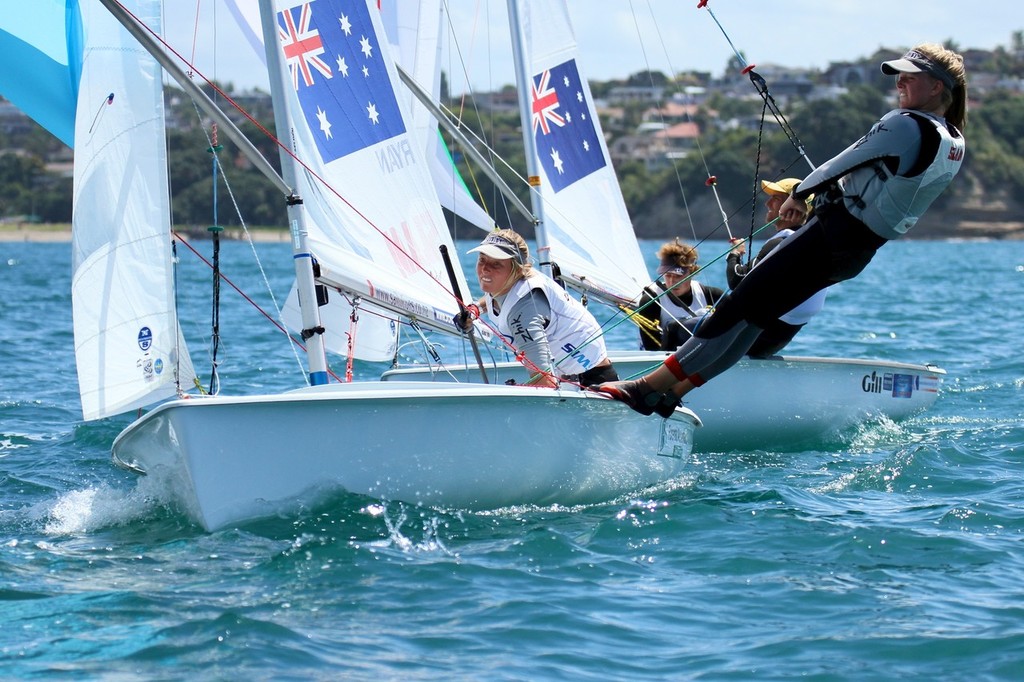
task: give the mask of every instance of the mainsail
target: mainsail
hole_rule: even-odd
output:
[[[432,84],[435,98],[440,88],[437,51],[440,11],[438,0],[421,3],[404,0],[387,5],[384,12],[388,41],[401,63],[419,80]],[[437,123],[404,87],[397,94],[409,113],[410,129],[429,168],[440,204],[478,227],[487,229],[493,224],[485,212],[472,201],[437,132]],[[321,314],[327,328],[324,338],[326,348],[333,353],[370,361],[381,361],[393,358],[397,345],[396,325],[390,315],[366,300],[361,301],[355,313],[359,318],[357,340],[350,347],[347,322],[354,311],[349,302],[334,294]],[[227,0],[227,4],[237,24],[253,48],[264,58],[264,47],[258,9],[253,3]],[[284,321],[293,329],[299,328],[298,299],[293,287],[283,311]],[[336,197],[321,194],[321,188],[303,189],[309,207],[309,192],[321,197],[327,207],[320,212],[322,222],[329,221],[338,201]],[[399,35],[422,35],[424,39],[404,41],[400,49],[396,42]],[[312,5],[309,11],[310,16],[323,11],[322,6]],[[325,65],[327,72],[339,64]],[[319,39],[319,28],[313,31]],[[347,188],[347,183],[335,186]]]
[[[285,158],[286,176],[305,201],[310,248],[320,263],[323,280],[375,303],[437,326],[448,327],[457,308],[438,246],[454,249],[430,175],[423,148],[409,131],[404,103],[397,94],[398,78],[375,3],[357,2],[280,0],[273,4],[273,17],[263,16],[264,35],[273,30],[274,58],[268,58],[275,108],[276,128],[297,159]],[[468,291],[463,274],[456,270],[461,291]]]
[[[539,247],[551,249],[547,257],[558,264],[564,277],[572,281],[587,283],[596,290],[624,300],[635,299],[649,278],[610,159],[585,73],[579,63],[577,47],[565,0],[509,0],[509,15],[518,70],[520,104],[530,175],[539,177],[539,187],[533,187],[536,211],[544,219],[538,230]]]
[[[382,22],[395,61],[418,83],[432,94],[434,101],[439,101],[441,79],[439,38],[443,16],[440,0],[393,0],[380,8]],[[438,132],[437,121],[407,88],[400,88],[399,97],[405,100],[412,127],[427,151],[426,155],[441,205],[463,219],[484,230],[491,230],[494,221],[474,200],[456,168],[449,152]],[[236,23],[252,47],[263,58],[263,45],[258,12],[255,4],[241,0],[225,0]]]
[[[98,3],[86,3],[81,6],[85,43],[74,136],[73,274],[72,295],[76,355],[84,419],[95,419],[127,411],[177,394],[179,381],[191,386],[194,373],[178,327],[174,296],[161,68]],[[160,25],[159,3],[155,0],[139,0],[132,11],[154,28]]]

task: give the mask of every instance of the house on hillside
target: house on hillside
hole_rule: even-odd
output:
[[[622,86],[612,87],[607,96],[608,105],[621,105],[651,103],[657,103],[663,101],[665,94],[665,88],[660,86]]]
[[[642,115],[642,121],[655,121],[664,123],[669,125],[693,120],[699,109],[698,105],[691,103],[686,103],[670,100],[658,106],[649,108],[644,111]]]

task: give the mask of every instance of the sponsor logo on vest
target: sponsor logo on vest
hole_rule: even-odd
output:
[[[577,349],[571,343],[567,343],[562,346],[561,350],[566,353],[572,358],[581,366],[586,370],[590,369],[593,362],[588,358],[581,351]]]
[[[964,148],[953,146],[949,152],[948,159],[954,161],[962,161],[964,154]]]

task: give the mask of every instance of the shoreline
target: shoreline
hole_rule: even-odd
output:
[[[947,240],[970,241],[1024,241],[1024,223],[1008,222],[965,222],[960,225],[960,229],[933,234],[922,232],[904,239],[942,241]],[[60,225],[49,226],[43,225],[0,224],[0,243],[71,243],[71,228]],[[254,243],[286,243],[290,241],[290,232],[284,228],[250,228],[248,233]],[[204,228],[179,228],[175,230],[189,243],[210,240],[210,233]],[[224,241],[245,241],[245,234],[240,227],[224,228],[221,236]],[[656,240],[662,238],[645,236],[643,239]]]
[[[58,227],[10,225],[1,225],[0,230],[0,243],[28,242],[37,243],[71,243],[71,228]],[[253,242],[260,243],[281,243],[290,241],[290,233],[285,228],[277,229],[260,228],[248,230]],[[188,241],[203,241],[211,238],[206,230],[179,228],[177,232]],[[226,228],[221,235],[223,240],[234,241],[244,241],[244,232],[239,228]]]

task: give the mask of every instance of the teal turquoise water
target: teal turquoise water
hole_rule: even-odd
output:
[[[824,310],[787,350],[795,353],[938,363],[949,372],[934,408],[905,424],[869,423],[814,451],[695,452],[685,475],[662,491],[580,508],[522,508],[483,513],[410,507],[338,494],[316,508],[207,535],[155,492],[110,463],[109,448],[127,417],[83,424],[79,411],[69,306],[70,257],[68,244],[0,244],[0,679],[216,680],[1015,680],[1024,679],[1024,362],[1021,351],[1024,242],[907,242],[888,244],[862,276],[835,289]],[[297,362],[273,327],[226,289],[220,357],[225,392],[257,392],[295,387],[303,380]],[[182,304],[200,317],[186,329],[200,373],[208,376],[208,274],[183,252]],[[228,276],[269,309],[248,245],[226,244],[223,265]],[[283,298],[291,277],[287,245],[258,246],[276,295]],[[481,457],[502,444],[486,441],[470,416],[451,427],[453,438],[479,438]],[[632,331],[614,330],[614,346],[630,343]],[[370,379],[383,367],[359,365],[356,374]],[[702,246],[704,261],[723,248],[720,243]],[[652,261],[657,243],[643,244]],[[711,283],[725,279],[715,265]]]

